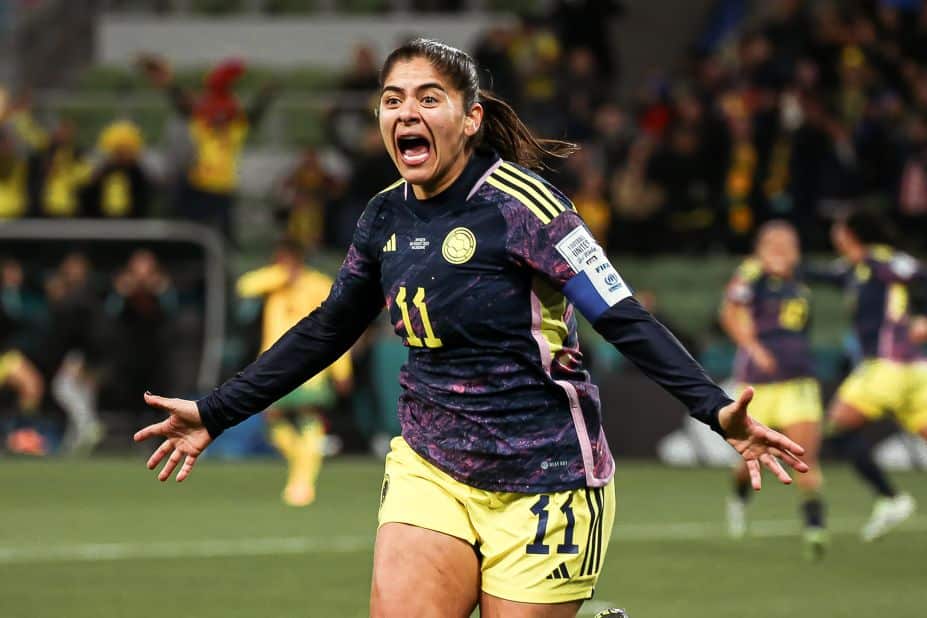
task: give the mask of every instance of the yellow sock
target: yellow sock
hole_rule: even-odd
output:
[[[304,426],[300,436],[301,465],[306,479],[314,493],[315,487],[321,468],[323,456],[325,434],[323,422],[315,421]]]
[[[269,426],[268,433],[271,444],[280,452],[290,465],[296,456],[297,444],[299,439],[299,435],[291,423],[283,419],[269,422]]]

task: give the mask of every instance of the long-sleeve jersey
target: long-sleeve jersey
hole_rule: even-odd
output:
[[[830,271],[809,270],[814,279],[844,286],[851,304],[853,329],[863,357],[906,362],[921,358],[923,354],[920,345],[911,340],[909,333],[911,315],[927,313],[927,307],[922,307],[924,291],[927,287],[927,270],[912,256],[883,245],[872,245],[868,250],[865,258],[856,265],[842,261],[835,264]]]
[[[490,153],[477,153],[450,188],[429,200],[418,200],[408,184],[400,180],[373,198],[358,222],[355,235],[328,299],[240,374],[198,402],[204,424],[213,436],[267,405],[337,358],[360,334],[385,305],[396,332],[410,349],[400,373],[402,392],[397,406],[403,437],[418,454],[459,481],[481,489],[535,493],[606,485],[615,469],[602,426],[598,391],[585,370],[578,343],[575,310],[580,309],[602,335],[690,408],[692,414],[718,430],[717,411],[730,401],[674,338],[637,303],[568,200],[543,179]]]
[[[813,362],[808,330],[810,311],[810,289],[795,278],[784,279],[765,273],[758,260],[751,258],[741,264],[726,288],[726,299],[730,302],[743,306],[749,313],[758,342],[772,354],[776,361],[776,371],[768,373],[759,368],[746,351],[739,349],[734,368],[735,380],[746,383],[768,383],[813,376]]]

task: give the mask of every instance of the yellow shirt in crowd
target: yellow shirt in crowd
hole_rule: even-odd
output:
[[[216,128],[199,119],[193,119],[188,125],[195,152],[195,160],[188,174],[189,182],[194,188],[211,193],[232,193],[237,189],[239,181],[239,159],[249,128],[247,120],[243,118],[231,122],[224,127]]]

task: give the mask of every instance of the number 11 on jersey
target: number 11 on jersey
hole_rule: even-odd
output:
[[[424,340],[415,334],[411,320],[409,309],[406,303],[407,297],[407,291],[405,286],[401,286],[396,296],[395,300],[399,307],[407,335],[407,341],[410,346],[419,347],[437,348],[443,345],[441,339],[435,336],[430,320],[425,300],[425,291],[424,287],[418,287],[415,295],[412,300],[412,304],[418,309],[425,334]]]

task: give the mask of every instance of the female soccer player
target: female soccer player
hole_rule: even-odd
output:
[[[760,228],[756,243],[755,256],[746,260],[738,269],[728,286],[721,311],[721,325],[738,347],[735,376],[741,390],[751,383],[756,384],[751,410],[753,417],[768,426],[778,429],[805,448],[805,460],[812,469],[797,479],[803,495],[802,509],[805,526],[804,539],[806,556],[811,559],[819,557],[826,548],[827,540],[822,503],[818,494],[822,480],[817,461],[820,439],[820,425],[823,413],[819,386],[814,376],[808,329],[810,291],[794,275],[800,259],[799,238],[792,225],[784,221],[770,221]],[[731,535],[738,539],[746,533],[745,508],[750,496],[749,475],[745,463],[741,462],[734,471],[735,494],[728,502],[728,524]]]
[[[860,210],[835,223],[832,229],[832,243],[845,260],[844,267],[833,274],[832,281],[844,285],[854,298],[853,325],[862,360],[840,386],[829,408],[830,441],[851,460],[856,471],[878,496],[871,515],[861,532],[862,540],[871,541],[882,536],[914,513],[915,501],[910,494],[898,492],[871,456],[871,447],[862,434],[864,426],[891,411],[905,430],[927,439],[927,364],[923,355],[924,293],[927,288],[927,272],[916,259],[883,243],[890,237],[883,220],[867,212]]]
[[[468,616],[478,604],[483,616],[574,617],[585,598],[590,598],[607,549],[614,512],[613,461],[603,432],[597,390],[585,372],[577,345],[575,308],[583,312],[599,332],[717,431],[744,456],[758,490],[762,463],[788,484],[790,477],[774,458],[781,457],[798,471],[807,471],[799,445],[747,416],[750,388],[732,403],[667,331],[640,307],[565,197],[527,168],[539,166],[546,155],[568,155],[572,145],[535,139],[507,104],[479,90],[477,66],[466,53],[435,41],[417,39],[391,52],[382,69],[378,119],[383,140],[402,178],[369,201],[328,299],[240,374],[198,402],[145,395],[149,404],[169,412],[168,419],[140,430],[135,439],[166,438],[148,461],[150,469],[167,460],[158,477],[166,481],[180,463],[178,482],[188,477],[200,453],[226,428],[259,411],[338,358],[386,305],[394,328],[410,349],[399,377],[403,388],[398,407],[403,436],[394,439],[386,463],[373,565],[371,616]]]

